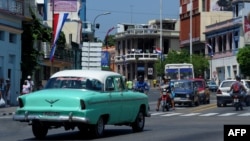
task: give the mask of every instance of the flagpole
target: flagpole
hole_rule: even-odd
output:
[[[54,0],[51,0],[52,4],[52,35],[51,48],[51,50],[53,46],[54,36],[55,32],[54,34]],[[54,59],[50,60],[51,64],[50,74],[52,75],[53,73],[53,60]]]

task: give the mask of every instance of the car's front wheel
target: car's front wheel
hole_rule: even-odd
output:
[[[45,126],[45,124],[44,126],[42,122],[36,121],[32,121],[32,130],[33,134],[36,138],[41,139],[45,138],[48,132],[48,127]]]
[[[143,110],[140,110],[137,115],[136,119],[135,120],[132,124],[132,128],[133,132],[139,132],[143,131],[145,122],[145,117],[143,113]]]
[[[103,117],[100,117],[96,124],[95,125],[91,125],[90,128],[90,132],[91,132],[93,136],[98,137],[96,138],[103,136],[104,134],[105,125]]]

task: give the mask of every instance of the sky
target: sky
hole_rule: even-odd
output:
[[[179,15],[179,0],[88,0],[86,2],[86,20],[92,22],[93,22],[96,16],[103,13],[108,12],[112,14],[104,15],[97,17],[95,23],[99,23],[100,24],[100,28],[95,30],[95,34],[97,38],[97,39],[104,40],[106,34],[107,34],[108,30],[115,26],[119,23],[124,23],[143,24],[147,24],[149,20],[158,19],[160,19],[161,8],[160,3],[162,1],[162,19],[167,19],[165,18],[174,19],[178,19]],[[114,34],[116,33],[116,30],[112,30],[109,34],[113,35]]]

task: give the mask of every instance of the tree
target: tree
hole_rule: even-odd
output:
[[[237,61],[239,64],[240,69],[242,74],[246,76],[250,76],[250,70],[249,72],[250,66],[250,45],[249,45],[247,46],[246,46],[242,48],[239,49],[236,57]]]
[[[221,11],[232,11],[232,0],[218,0],[217,3],[221,8]]]
[[[104,41],[104,45],[109,47],[110,46],[114,46],[115,44],[115,35],[107,35],[107,36]]]

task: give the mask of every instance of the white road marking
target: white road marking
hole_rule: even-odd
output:
[[[169,114],[160,115],[163,116],[170,116],[181,115],[183,113],[167,113]]]
[[[199,113],[188,113],[190,114],[179,115],[182,116],[193,116],[201,114]]]
[[[219,116],[229,116],[237,114],[238,113],[226,113],[218,115]]]
[[[250,116],[250,113],[245,113],[237,115],[238,116]]]
[[[200,115],[198,116],[212,116],[220,114],[218,113],[209,113]]]

